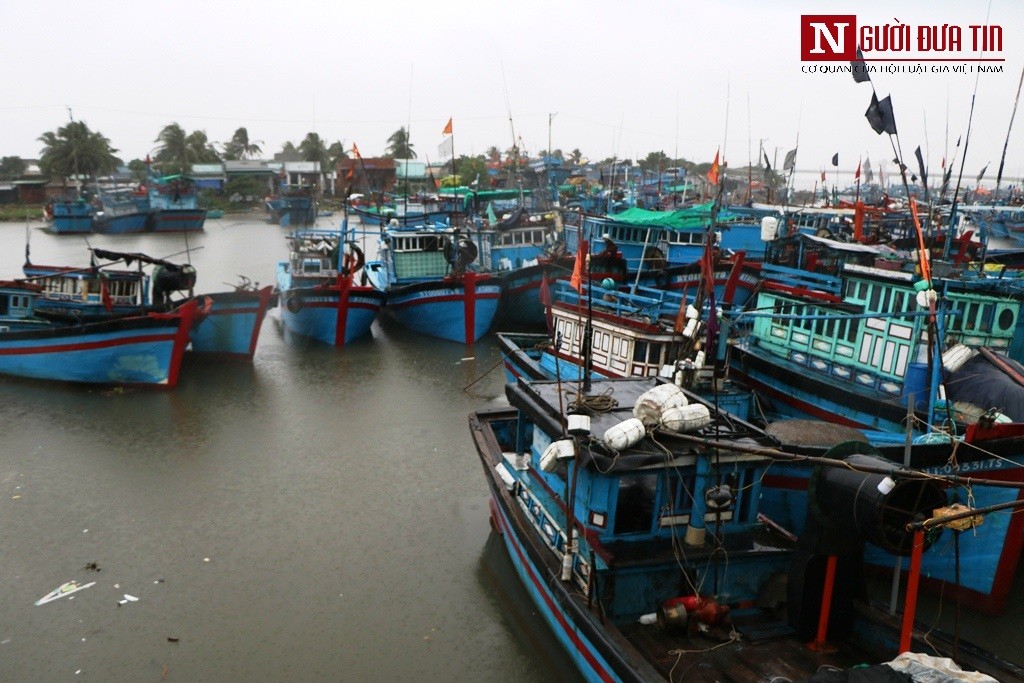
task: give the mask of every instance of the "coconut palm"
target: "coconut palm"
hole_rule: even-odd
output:
[[[393,158],[406,159],[413,159],[417,158],[416,152],[414,151],[413,146],[410,142],[408,133],[405,127],[401,127],[390,136],[387,141],[387,146],[385,150],[385,156]]]
[[[223,144],[224,157],[228,159],[244,159],[257,156],[262,153],[261,145],[263,141],[255,140],[250,140],[246,127],[240,127],[234,133],[231,140]]]
[[[330,158],[328,148],[324,142],[316,132],[310,132],[306,136],[300,143],[297,149],[304,161],[315,162],[319,162],[320,166],[320,187],[323,187],[323,172],[330,162]]]
[[[115,154],[118,150],[112,148],[108,139],[97,131],[91,131],[83,121],[72,121],[54,131],[48,131],[37,139],[44,144],[39,163],[41,170],[47,175],[60,177],[65,180],[69,176],[86,176],[94,178],[99,175],[113,173],[122,162]]]
[[[166,173],[188,173],[191,169],[192,165],[198,163],[211,163],[219,161],[220,157],[209,141],[205,131],[199,130],[188,133],[177,123],[171,123],[164,128],[155,141],[161,143],[158,147],[153,161]]]
[[[215,149],[213,145],[209,140],[207,134],[202,130],[196,130],[189,134],[186,140],[193,163],[214,163],[220,161],[220,156]]]

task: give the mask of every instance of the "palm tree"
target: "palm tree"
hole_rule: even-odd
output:
[[[189,134],[186,140],[193,163],[214,163],[220,161],[220,157],[206,135],[205,131],[201,130],[196,130]]]
[[[176,122],[164,127],[154,142],[161,143],[158,148],[153,160],[168,172],[186,172],[190,169],[193,162],[190,152],[187,132]]]
[[[328,149],[325,143],[316,132],[310,132],[306,136],[300,143],[297,149],[304,161],[315,162],[319,162],[320,166],[320,182],[319,186],[323,188],[323,176],[324,168],[329,164],[330,160]]]
[[[155,141],[161,143],[158,147],[154,160],[165,173],[189,173],[193,164],[218,162],[220,158],[213,146],[209,141],[205,131],[199,130],[188,133],[177,123],[166,125]]]
[[[222,145],[225,158],[234,160],[237,159],[244,159],[258,155],[262,153],[260,145],[263,141],[250,141],[246,127],[240,127],[235,132],[230,141]]]
[[[122,162],[115,154],[118,150],[111,147],[109,139],[98,132],[91,131],[83,121],[72,121],[54,131],[48,131],[37,139],[44,144],[40,159],[40,168],[45,174],[61,177],[65,182],[69,175],[79,176],[83,175],[94,178],[99,175],[113,173]]]
[[[406,159],[415,159],[417,156],[409,139],[408,133],[405,127],[401,127],[388,138],[385,152],[385,156],[393,158]]]

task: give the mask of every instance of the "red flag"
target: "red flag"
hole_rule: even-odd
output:
[[[858,165],[858,166],[855,173],[855,179],[859,180],[861,176],[861,163],[859,160]]]
[[[826,178],[826,174],[824,170],[822,170],[821,173],[821,181],[824,182],[825,182]]]
[[[346,175],[346,180],[352,180],[354,177],[354,173],[355,165],[353,164],[349,169]]]
[[[707,174],[707,178],[712,185],[718,185],[719,179],[719,158],[720,150],[716,150],[716,155],[710,169]]]
[[[361,156],[357,146],[353,141],[353,145],[352,150],[355,155],[357,159],[361,159]]]
[[[453,125],[452,118],[449,119],[442,132],[442,135],[451,135],[453,131]]]
[[[108,313],[113,311],[113,302],[110,295],[106,275],[101,274],[100,278],[101,288],[101,298],[103,306]]]
[[[941,163],[941,168],[944,169],[945,169],[946,164],[946,160],[945,157],[943,157]]]
[[[585,265],[589,251],[589,243],[585,240],[581,240],[576,254],[576,258],[572,275],[570,279],[570,283],[572,287],[582,294],[582,285],[584,274]]]

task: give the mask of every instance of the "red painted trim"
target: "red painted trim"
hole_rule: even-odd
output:
[[[349,307],[349,297],[352,284],[352,279],[351,275],[344,276],[339,274],[337,280],[338,295],[336,325],[334,346],[339,347],[344,345],[347,325],[347,319]]]
[[[256,318],[251,335],[247,358],[251,361],[254,356],[262,324],[265,318],[269,303],[273,295],[273,286],[265,286],[257,292],[259,299],[256,315]]]
[[[770,280],[762,280],[762,287],[768,290],[775,291],[795,296],[811,298],[832,303],[842,303],[842,298],[816,290],[813,290],[806,287],[796,287],[784,285]]]
[[[918,588],[924,544],[924,531],[917,531],[914,535],[910,565],[910,570],[906,592],[899,648],[899,654],[909,651],[916,607]]]
[[[475,316],[476,294],[476,274],[471,271],[464,274],[463,279],[463,284],[465,293],[464,302],[464,332],[465,336],[464,340],[466,344],[473,344],[475,341]]]
[[[199,305],[194,299],[179,307],[176,311],[179,317],[179,324],[177,332],[174,337],[174,343],[166,387],[171,388],[177,385],[182,358],[189,340],[189,333],[198,313]]]
[[[5,356],[25,355],[90,350],[132,344],[174,340],[178,333],[173,334],[153,334],[128,338],[111,339],[102,341],[46,346],[38,346],[0,349],[0,355]]]
[[[809,479],[799,477],[776,475],[765,475],[762,479],[762,486],[766,488],[773,489],[799,491],[807,491]]]
[[[865,425],[848,419],[836,413],[821,409],[817,406],[795,398],[779,391],[759,381],[740,371],[735,371],[744,384],[775,399],[825,421],[859,429],[874,429],[869,425]]]
[[[511,541],[510,545],[515,552],[529,579],[565,634],[596,673],[605,681],[613,681],[614,677],[601,664],[584,644],[574,628],[569,624],[560,607],[555,603],[546,586],[537,575],[532,563],[522,549],[513,529],[509,527],[505,514],[499,514],[499,523],[503,530],[502,533],[508,537]]]
[[[733,266],[728,277],[723,294],[723,302],[730,305],[732,304],[735,294],[742,272],[745,259],[745,251],[737,251],[734,257]]]

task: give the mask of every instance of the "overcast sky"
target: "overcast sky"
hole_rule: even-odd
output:
[[[838,151],[841,171],[851,176],[859,157],[869,155],[874,167],[894,156],[887,136],[876,136],[864,118],[872,89],[844,74],[809,74],[801,72],[799,28],[801,14],[856,14],[859,25],[895,23],[963,25],[989,23],[1003,26],[1003,73],[980,74],[965,175],[973,178],[987,162],[993,183],[1024,61],[1024,2],[1017,0],[918,0],[896,2],[640,1],[589,1],[423,2],[386,0],[339,1],[152,2],[4,0],[0,4],[0,156],[39,157],[39,136],[66,123],[69,105],[75,117],[107,136],[124,160],[146,156],[163,126],[175,122],[221,143],[242,125],[268,156],[314,130],[327,141],[356,142],[364,156],[381,155],[391,132],[408,125],[418,158],[436,161],[444,123],[453,116],[455,154],[481,153],[491,146],[510,147],[514,131],[531,154],[544,149],[581,150],[586,158],[642,158],[652,151],[708,162],[721,146],[732,167],[744,166],[762,138],[770,157],[779,159],[800,140],[797,165],[809,183]],[[891,92],[904,155],[911,160],[917,144],[936,170],[948,141],[950,157],[957,137],[965,133],[977,74],[932,74],[928,63],[925,73],[879,73],[872,77],[880,97]],[[1010,137],[1006,173],[1017,178],[1024,173],[1024,129]]]

